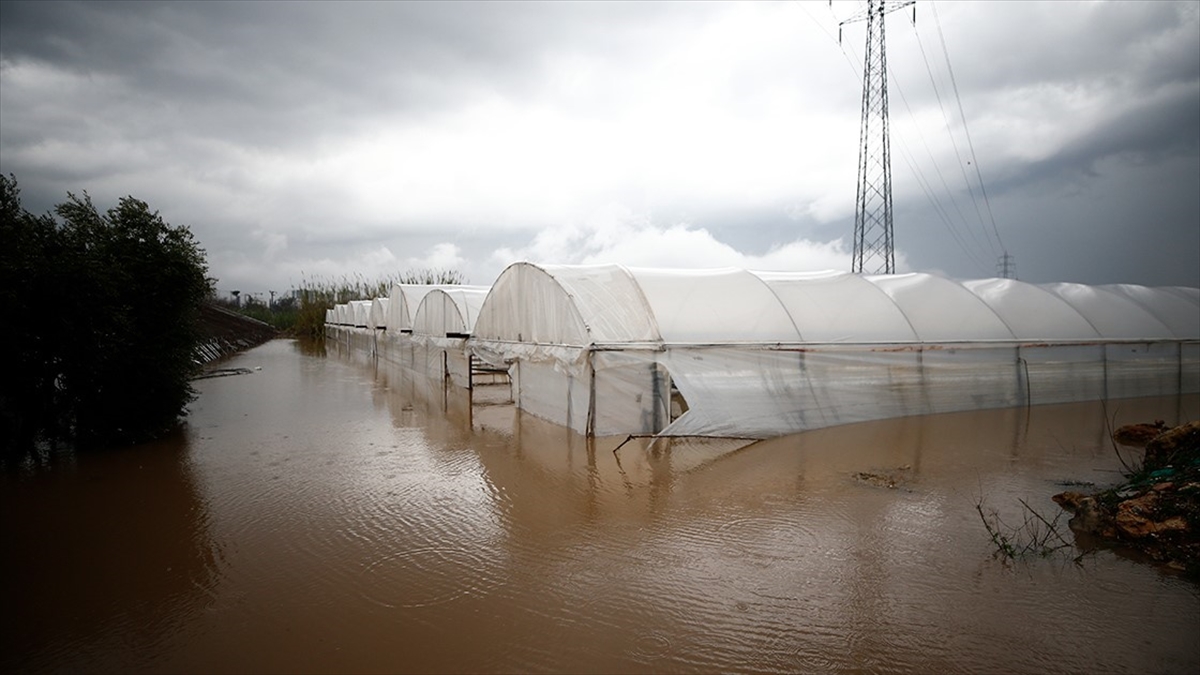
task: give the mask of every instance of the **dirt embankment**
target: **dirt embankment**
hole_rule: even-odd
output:
[[[1170,568],[1200,579],[1200,422],[1192,422],[1172,428],[1158,423],[1122,426],[1113,433],[1113,443],[1130,447],[1145,447],[1142,462],[1127,467],[1126,481],[1120,485],[1094,494],[1066,492],[1053,496],[1055,502],[1074,514],[1069,524],[1077,536],[1135,551]]]
[[[277,336],[277,331],[270,324],[209,304],[201,306],[201,329],[205,338],[197,350],[196,361],[201,364],[207,364],[220,358],[258,345]]]

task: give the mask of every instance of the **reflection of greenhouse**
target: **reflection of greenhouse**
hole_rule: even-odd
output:
[[[490,287],[396,286],[388,299],[339,306],[327,312],[327,335],[434,383],[434,388],[457,387],[471,391],[506,374],[512,385],[504,393],[523,411],[589,435],[644,434],[749,437],[766,437],[860,421],[973,409],[1200,392],[1200,289],[1066,284],[1034,285],[1004,278],[958,282],[925,273],[868,277],[842,273],[767,273],[736,270],[647,270],[612,265],[558,266],[514,263]]]

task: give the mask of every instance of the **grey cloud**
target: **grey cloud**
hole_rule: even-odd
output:
[[[639,80],[642,70],[673,62],[676,46],[738,6],[714,3],[622,3],[4,2],[0,2],[0,71],[4,79],[0,167],[17,174],[28,207],[38,211],[62,200],[67,190],[92,192],[99,204],[133,192],[177,223],[192,225],[215,259],[241,260],[239,269],[252,270],[267,245],[246,233],[287,234],[289,256],[341,260],[385,244],[400,260],[452,240],[477,262],[499,247],[521,248],[511,237],[534,237],[531,227],[497,231],[463,216],[423,216],[400,222],[356,212],[351,191],[320,171],[282,184],[253,172],[309,162],[349,143],[365,143],[380,130],[433,128],[468,105],[490,97],[521,105],[543,102],[569,114],[603,119],[623,113],[622,106],[669,94],[673,82]],[[1200,99],[1200,40],[1195,3],[970,3],[937,6],[973,134],[980,116],[992,115],[993,143],[1023,132],[1006,103],[1017,94],[1039,91],[1093,96],[1103,113],[1094,129],[1061,127],[1077,138],[1038,162],[980,159],[1002,233],[1028,279],[1195,283]],[[795,51],[805,62],[779,62],[777,52],[731,55],[682,74],[710,84],[712,102],[732,119],[759,120],[779,88],[795,87],[799,116],[816,111],[858,119],[859,84],[829,34]],[[789,215],[789,205],[816,198],[798,184],[794,195],[770,196],[758,204],[734,205],[672,185],[642,185],[635,165],[628,173],[594,189],[596,200],[648,206],[658,226],[686,222],[752,254],[798,238],[849,239],[853,214],[827,221]],[[914,264],[965,276],[989,275],[992,252],[981,246],[969,256],[959,251],[921,193],[897,196],[897,242]],[[910,105],[920,112],[937,105],[915,39],[916,31],[935,66],[941,50],[930,12],[920,8],[917,30],[901,14],[889,19],[889,59]],[[576,61],[599,71],[601,85],[564,95],[549,80]],[[10,76],[29,64],[44,67],[63,82],[36,82],[21,90]],[[835,21],[823,4],[787,13],[800,33],[806,21]],[[852,60],[861,59],[862,26],[846,32],[844,49]],[[1132,255],[1140,241],[1179,241],[1148,256]],[[896,186],[913,181],[893,154]],[[794,162],[825,167],[829,157],[795,157]],[[855,155],[857,138],[848,137],[845,153]],[[855,177],[843,180],[851,204]],[[526,213],[495,215],[519,223]],[[720,181],[725,167],[712,167],[712,180]],[[893,118],[902,105],[893,92]]]

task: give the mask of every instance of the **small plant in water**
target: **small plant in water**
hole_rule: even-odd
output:
[[[1053,519],[1048,519],[1033,508],[1023,499],[1018,500],[1022,507],[1023,522],[1019,525],[1010,525],[1004,522],[995,509],[985,509],[982,497],[975,504],[976,510],[995,547],[994,556],[1007,563],[1030,558],[1046,558],[1066,549],[1072,549],[1073,545],[1060,531],[1061,510]],[[1084,554],[1075,557],[1075,562],[1079,562]]]

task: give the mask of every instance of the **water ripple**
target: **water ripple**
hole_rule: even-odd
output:
[[[431,546],[399,551],[373,561],[364,568],[359,583],[360,594],[365,600],[386,608],[419,608],[447,603],[464,596],[480,592],[494,585],[493,562],[477,551],[447,546]]]

